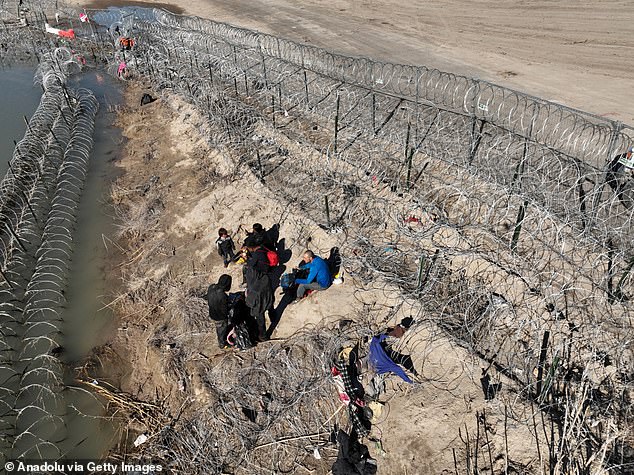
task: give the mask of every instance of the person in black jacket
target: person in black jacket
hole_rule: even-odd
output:
[[[268,250],[275,250],[276,246],[275,242],[272,238],[271,233],[264,228],[261,223],[255,223],[252,227],[252,232],[247,235],[255,238],[257,243],[261,245]]]
[[[250,310],[251,316],[255,318],[258,326],[258,337],[260,341],[264,341],[268,339],[266,332],[265,312],[272,310],[274,299],[273,291],[269,274],[270,267],[266,252],[253,236],[248,236],[244,243],[248,254],[244,275],[247,287],[246,294],[246,303]]]
[[[232,277],[226,274],[224,274],[219,277],[217,284],[210,285],[207,292],[207,298],[209,309],[209,316],[216,324],[216,329],[219,347],[224,348],[227,344],[226,340],[229,324],[228,320],[229,314],[229,305],[227,292],[231,289]]]
[[[616,193],[618,198],[624,206],[628,206],[624,197],[624,193],[626,185],[625,176],[625,170],[627,167],[623,164],[632,160],[634,152],[634,145],[625,152],[614,156],[607,167],[605,183]]]
[[[260,244],[258,239],[252,236],[248,236],[244,241],[244,245],[246,252],[247,259],[246,260],[245,267],[249,268],[253,268],[263,273],[268,274],[270,270],[270,264],[267,255],[267,250]]]
[[[270,270],[270,264],[267,255],[267,251],[260,243],[259,239],[252,235],[249,235],[245,240],[241,251],[246,261],[243,270],[243,285],[247,283],[247,271],[249,268],[254,269],[263,274],[269,274]]]

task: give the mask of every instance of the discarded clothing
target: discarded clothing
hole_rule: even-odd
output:
[[[363,413],[361,408],[355,404],[349,404],[348,409],[349,417],[353,428],[360,436],[365,437],[369,435],[370,431],[370,425],[369,418],[367,418],[365,413]]]
[[[370,421],[372,424],[376,424],[378,422],[381,415],[383,411],[384,404],[381,403],[377,401],[373,401],[367,404],[368,409],[372,411],[372,417]]]
[[[381,374],[376,374],[372,377],[370,381],[366,387],[366,394],[369,399],[374,400],[378,399],[386,390],[386,385],[385,380],[387,373]]]
[[[349,362],[353,349],[352,347],[346,347],[340,351],[338,357],[342,360],[346,362]]]
[[[144,93],[141,99],[140,104],[142,106],[146,105],[155,101],[156,100],[154,97],[147,93]]]
[[[353,401],[360,399],[359,395],[362,395],[360,390],[357,389],[350,374],[349,367],[348,363],[340,359],[336,363],[335,361],[335,366],[332,371],[333,375],[340,375],[344,385],[344,389],[346,393],[351,399]]]
[[[356,380],[356,354],[354,350],[346,351],[344,349],[343,358],[339,357],[335,362],[334,367],[330,370],[339,391],[339,397],[341,401],[348,405],[348,412],[351,423],[356,433],[362,436],[367,436],[370,431],[370,426],[369,419],[364,412],[365,402],[363,399],[363,388]],[[343,383],[343,394],[341,391],[341,383]]]
[[[337,459],[331,468],[333,475],[375,475],[377,471],[376,461],[369,456],[369,451],[367,446],[359,443],[357,434],[352,430],[350,436],[343,431],[341,429],[337,435],[337,441],[339,445],[339,451]]]
[[[395,362],[390,358],[381,344],[388,336],[384,334],[372,337],[368,359],[370,364],[378,374],[391,372],[399,376],[407,383],[412,384],[413,382],[406,374],[404,370]]]
[[[135,43],[133,39],[125,37],[121,37],[119,40],[119,43],[122,49],[129,50],[133,47]]]
[[[339,372],[335,366],[331,370],[331,374],[335,385],[339,393],[339,398],[345,405],[349,405],[351,401],[350,398],[346,392],[344,382],[340,372]]]
[[[76,38],[75,37],[75,33],[73,29],[63,30],[51,27],[48,23],[45,23],[45,31],[52,34],[62,37],[72,39]]]

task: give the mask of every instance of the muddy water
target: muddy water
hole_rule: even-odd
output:
[[[8,167],[8,162],[12,155],[15,147],[13,141],[19,141],[25,135],[26,125],[23,116],[30,118],[38,106],[42,92],[41,88],[33,86],[34,69],[26,67],[13,67],[9,69],[0,69],[0,177],[4,176]]]
[[[104,284],[107,259],[104,237],[112,234],[111,213],[103,206],[113,174],[112,160],[116,158],[122,139],[120,131],[114,127],[115,109],[122,99],[118,81],[102,73],[89,72],[71,81],[70,86],[87,88],[93,91],[100,104],[95,126],[94,144],[73,240],[75,244],[68,287],[65,293],[67,303],[62,316],[61,335],[57,340],[64,349],[59,358],[65,365],[65,386],[59,398],[52,393],[45,406],[52,413],[62,417],[38,423],[38,435],[55,443],[28,458],[55,458],[61,453],[65,459],[100,459],[115,441],[116,425],[106,417],[103,403],[74,380],[75,370],[93,347],[102,343],[112,331],[112,317],[108,310],[102,308],[109,293]],[[0,173],[5,174],[14,146],[13,140],[21,140],[26,128],[23,116],[30,117],[37,107],[42,89],[32,86],[34,70],[27,68],[0,69]],[[15,456],[27,450],[31,443],[25,436],[17,440],[11,454]],[[39,414],[23,417],[24,424],[35,424]],[[32,382],[47,387],[46,375],[41,380]],[[37,348],[31,348],[34,353],[40,352]]]
[[[93,151],[78,216],[78,224],[75,236],[74,265],[67,296],[68,304],[64,316],[65,335],[62,342],[66,350],[64,357],[71,369],[74,362],[81,361],[94,346],[104,343],[112,331],[112,314],[105,306],[110,294],[105,286],[108,248],[113,248],[107,239],[113,233],[112,214],[105,204],[108,191],[113,178],[113,162],[118,156],[122,143],[121,131],[114,126],[116,106],[123,100],[119,81],[103,73],[89,72],[74,81],[74,85],[92,90],[101,105],[96,120]],[[102,406],[86,393],[70,388],[65,391],[68,422],[67,458],[98,459],[115,442],[116,426],[111,421],[102,418],[103,414]],[[70,379],[69,385],[76,384]]]
[[[185,10],[177,4],[156,2],[149,3],[145,1],[125,0],[94,0],[86,3],[85,6],[86,9],[105,9],[113,7],[138,7],[148,9],[154,8],[165,9],[176,14],[183,14]]]

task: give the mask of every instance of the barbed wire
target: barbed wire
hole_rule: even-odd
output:
[[[626,297],[631,293],[629,233],[631,226],[630,178],[609,176],[612,157],[632,144],[632,128],[481,81],[417,67],[379,63],[362,58],[351,58],[203,19],[180,17],[155,10],[155,20],[135,22],[139,47],[135,53],[137,73],[153,80],[159,87],[173,89],[202,110],[216,128],[215,141],[232,150],[275,192],[299,211],[306,212],[327,231],[341,231],[345,265],[351,274],[378,287],[385,282],[422,302],[425,317],[512,377],[525,397],[546,399],[561,414],[585,398],[586,384],[597,388],[607,376],[601,368],[617,366],[616,376],[607,378],[628,392],[633,357],[629,349],[631,310]],[[586,422],[576,419],[575,434],[587,433]],[[547,395],[543,395],[546,366],[552,372]],[[558,463],[559,470],[580,470],[562,459]],[[618,412],[633,417],[623,405],[608,416],[608,424]],[[619,425],[621,441],[627,439],[625,426]],[[580,370],[582,384],[570,380]],[[555,390],[555,378],[564,389]]]
[[[195,464],[208,473],[267,473],[272,470],[291,472],[301,466],[307,467],[322,466],[314,457],[314,452],[332,449],[332,435],[339,428],[347,428],[349,424],[344,405],[333,390],[329,369],[341,348],[352,342],[365,344],[367,353],[368,325],[374,325],[366,315],[358,321],[351,322],[344,328],[337,323],[326,327],[308,327],[282,342],[271,342],[241,355],[226,353],[210,358],[204,355],[188,352],[180,340],[172,349],[173,365],[183,365],[188,361],[196,360],[202,367],[202,383],[210,397],[210,402],[196,411],[197,417],[179,417],[178,422],[160,427],[147,427],[153,432],[152,439],[127,460],[158,460],[175,472],[189,472]],[[160,336],[161,342],[174,341],[173,328]],[[201,308],[197,318],[206,319],[206,308]],[[324,460],[332,456],[324,453]]]
[[[4,48],[3,63],[16,60],[25,49],[31,50],[22,60],[36,57],[39,63],[36,79],[43,91],[39,106],[27,124],[25,136],[17,144],[7,172],[0,184],[0,268],[2,279],[0,286],[1,352],[2,382],[0,422],[3,428],[0,450],[2,459],[28,458],[57,459],[62,453],[60,443],[66,436],[63,366],[59,359],[66,290],[74,245],[73,238],[76,216],[91,149],[94,120],[98,105],[92,93],[86,90],[72,90],[66,87],[66,79],[82,69],[83,58],[70,47],[57,47],[37,30],[8,28],[6,24],[1,34]],[[27,13],[43,13],[39,8],[30,10],[25,2]]]
[[[216,22],[154,10],[90,12],[110,34],[93,36],[112,47],[115,28],[136,39],[135,48],[110,56],[110,72],[124,59],[131,73],[152,81],[159,90],[169,89],[183,96],[207,116],[213,134],[208,140],[234,155],[238,168],[246,165],[293,209],[307,214],[326,231],[340,234],[345,270],[375,290],[400,289],[404,298],[418,301],[423,319],[489,362],[489,370],[508,378],[522,401],[532,401],[561,431],[534,444],[538,453],[546,443],[551,473],[585,473],[595,465],[617,470],[630,463],[627,453],[631,445],[633,372],[631,305],[633,260],[629,238],[632,222],[632,181],[622,167],[615,170],[614,157],[633,144],[631,127],[482,81],[421,67],[383,63],[363,58],[354,58]],[[283,456],[262,459],[255,447],[276,441],[285,430],[304,438],[333,410],[324,391],[315,389],[307,406],[316,410],[291,421],[289,413],[277,413],[283,427],[271,427],[268,417],[229,432],[229,422],[244,401],[261,402],[263,385],[280,391],[279,400],[289,401],[281,387],[282,374],[252,360],[247,367],[231,368],[249,384],[230,393],[220,386],[227,367],[210,368],[206,382],[218,396],[217,415],[161,431],[161,441],[146,450],[173,463],[189,461],[211,427],[227,443],[207,448],[203,454],[220,472],[228,461],[245,470],[285,469],[283,460],[297,462],[306,447],[274,444]],[[300,363],[277,352],[265,361],[272,368],[282,361],[297,375],[292,388],[321,388],[316,377],[301,379]],[[526,413],[522,404],[510,397],[504,399],[505,413],[534,425],[536,411]],[[581,450],[580,440],[587,440],[601,459]],[[465,464],[470,467],[474,453],[466,437]],[[314,344],[324,334],[317,328],[305,337]],[[23,262],[16,259],[16,270],[9,275],[22,275]],[[24,219],[25,212],[10,215],[13,223]],[[414,355],[425,343],[411,341]],[[366,321],[366,329],[379,330]],[[610,429],[597,433],[596,426]]]

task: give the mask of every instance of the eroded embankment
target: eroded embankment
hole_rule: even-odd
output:
[[[110,300],[118,316],[118,331],[110,343],[96,351],[106,380],[118,389],[102,392],[128,414],[127,450],[133,451],[130,443],[142,432],[151,438],[134,453],[141,458],[152,457],[183,471],[251,473],[274,469],[302,472],[303,467],[327,474],[337,450],[328,440],[335,425],[350,426],[327,375],[333,355],[346,343],[368,344],[366,338],[406,315],[416,315],[419,321],[403,346],[411,351],[422,376],[413,387],[390,377],[381,417],[371,433],[380,443],[369,446],[373,455],[379,459],[379,473],[399,473],[419,467],[419,473],[440,473],[453,467],[453,448],[462,465],[468,450],[458,438],[458,426],[475,433],[485,411],[493,453],[510,450],[510,462],[523,467],[532,463],[535,451],[521,442],[532,437],[524,420],[531,414],[519,401],[511,403],[513,424],[508,424],[502,404],[485,402],[479,385],[480,363],[425,323],[419,307],[403,300],[395,288],[347,278],[344,285],[334,287],[284,311],[273,333],[274,340],[242,353],[218,351],[214,326],[208,319],[203,293],[224,271],[232,274],[236,291],[241,278],[241,268],[232,265],[225,271],[214,245],[217,227],[226,226],[239,244],[254,222],[278,223],[292,266],[307,246],[324,256],[332,246],[342,244],[344,235],[326,233],[304,214],[282,202],[235,158],[209,146],[206,138],[214,133],[190,106],[168,93],[147,106],[138,106],[144,88],[133,83],[126,93],[127,101],[119,121],[127,141],[119,165],[123,172],[112,188],[111,198],[118,219],[118,235],[113,237],[124,256],[112,279],[124,289]],[[339,320],[353,320],[352,327],[340,327]],[[314,448],[320,450],[320,460],[314,457]]]

